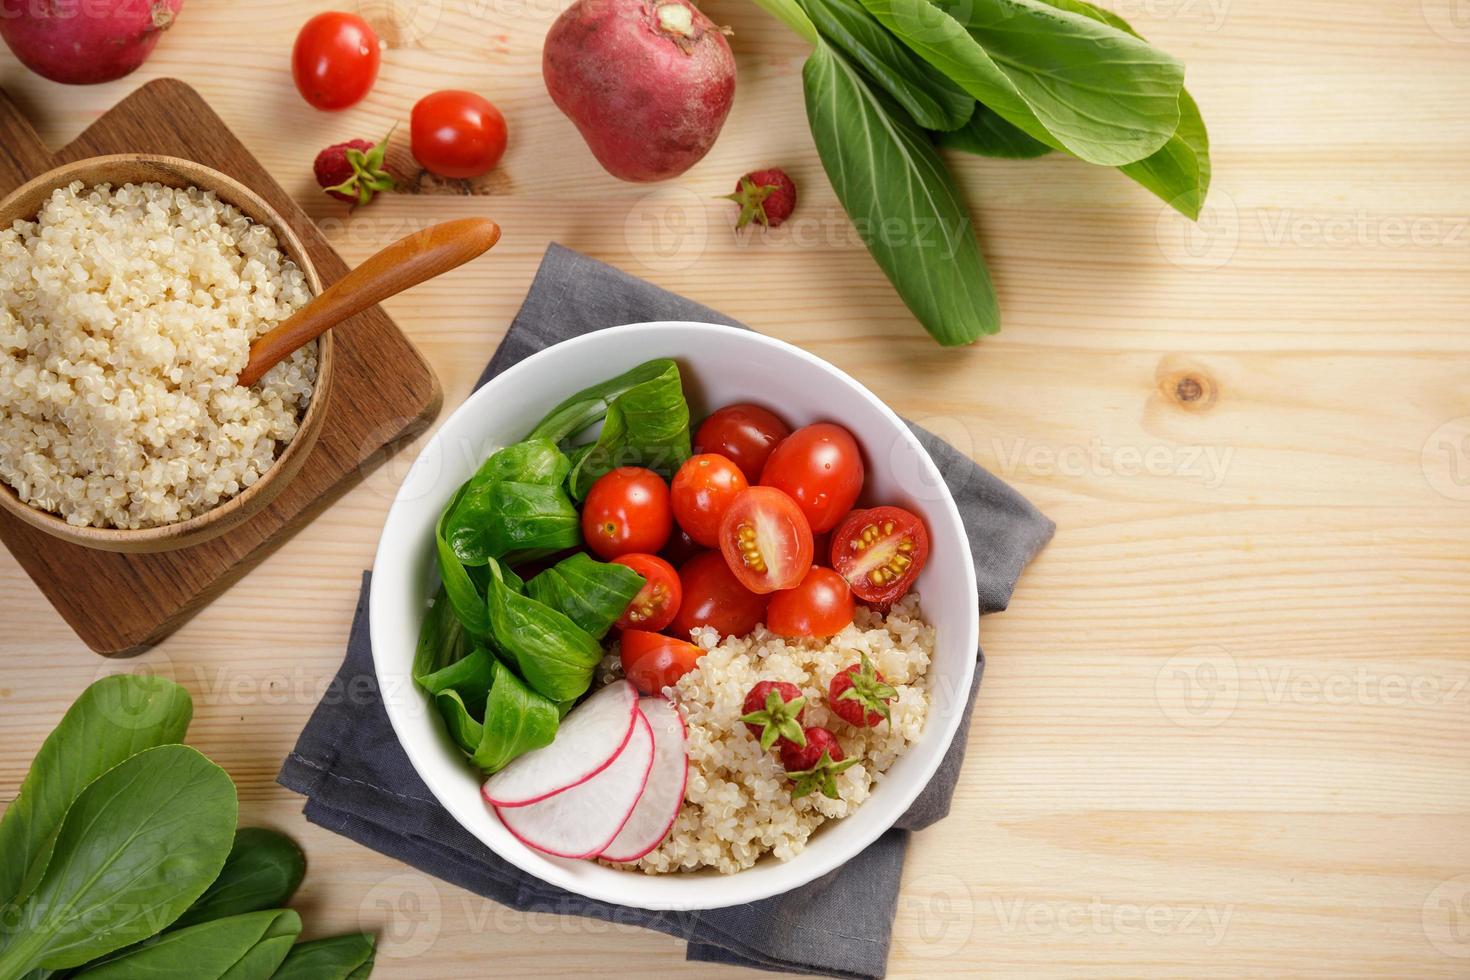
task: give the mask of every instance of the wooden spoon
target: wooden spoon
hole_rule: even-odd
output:
[[[247,387],[255,384],[273,366],[332,327],[391,296],[455,268],[483,254],[499,240],[501,230],[495,222],[482,218],[467,218],[440,223],[410,235],[377,252],[251,345],[248,362],[237,378],[238,384]]]

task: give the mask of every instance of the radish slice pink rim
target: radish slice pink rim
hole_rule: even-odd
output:
[[[510,772],[517,764],[530,765],[537,754],[554,749],[556,745],[555,741],[520,757],[507,768],[487,779],[481,788],[482,798],[496,808],[512,808],[530,805],[547,799],[587,781],[606,769],[624,750],[635,729],[639,715],[637,690],[633,689],[630,697],[627,724],[620,740],[610,745],[612,751],[594,767],[571,777],[567,782],[527,798],[499,798],[492,796],[491,786],[500,774]],[[632,688],[631,682],[623,681],[627,688]]]
[[[667,822],[653,842],[641,850],[628,856],[614,856],[609,850],[632,819],[643,799],[641,794],[638,802],[625,820],[623,826],[598,857],[614,863],[630,863],[640,859],[657,848],[667,837],[683,807],[684,797],[688,782],[689,768],[687,752],[688,726],[682,714],[670,704],[675,718],[679,721],[681,730],[680,747],[683,760],[682,774],[672,810]],[[644,793],[648,792],[648,784],[658,763],[658,735],[654,732],[654,758],[645,786]],[[650,722],[650,730],[654,731]]]
[[[582,853],[565,853],[536,844],[525,838],[507,823],[502,809],[516,810],[520,808],[493,808],[502,825],[518,841],[527,847],[549,856],[572,859],[588,859],[597,857],[601,851],[612,843],[631,817],[646,787],[654,763],[653,738],[651,726],[640,710],[635,710],[633,732],[641,725],[647,733],[650,747],[647,767],[643,770],[637,795],[633,802],[609,836],[594,847]]]

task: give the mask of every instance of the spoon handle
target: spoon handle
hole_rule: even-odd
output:
[[[501,230],[495,222],[482,218],[465,218],[437,224],[399,240],[377,252],[251,345],[248,362],[237,378],[238,384],[248,387],[258,382],[263,374],[294,351],[350,317],[398,293],[455,268],[483,254],[499,240]]]

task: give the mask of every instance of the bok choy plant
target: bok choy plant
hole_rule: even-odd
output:
[[[302,925],[298,913],[284,907],[302,880],[305,859],[293,841],[272,830],[236,827],[237,793],[229,775],[199,752],[180,743],[193,713],[187,691],[166,679],[123,674],[100,679],[83,692],[42,745],[16,797],[0,820],[0,980],[112,980],[214,980],[309,976],[317,980],[365,980],[372,970],[374,938],[363,933],[297,944]]]
[[[1060,151],[1092,164],[1116,168],[1192,220],[1199,216],[1210,184],[1209,139],[1198,107],[1184,87],[1184,66],[1149,44],[1121,17],[1081,0],[755,0],[814,46],[802,70],[806,109],[815,144],[835,192],[875,259],[918,320],[942,346],[966,345],[1000,330],[999,306],[959,188],[939,152],[940,147],[991,157],[1029,159]]]

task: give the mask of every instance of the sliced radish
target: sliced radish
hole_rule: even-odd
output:
[[[603,770],[618,757],[635,729],[638,715],[638,696],[636,687],[628,681],[618,681],[596,692],[562,719],[554,739],[550,744],[522,755],[487,780],[482,787],[483,798],[496,807],[520,807],[540,801],[585,782]]]
[[[634,730],[625,747],[607,767],[587,781],[534,804],[509,808],[496,808],[497,815],[512,834],[528,846],[558,857],[581,858],[596,856],[612,842],[635,809],[645,787],[654,759],[654,741],[650,725],[641,712],[636,712]]]
[[[629,862],[637,860],[658,846],[672,828],[683,801],[688,772],[686,725],[677,709],[664,698],[642,698],[639,703],[640,710],[649,723],[652,732],[654,757],[646,786],[632,813],[612,842],[599,855],[613,862]]]

